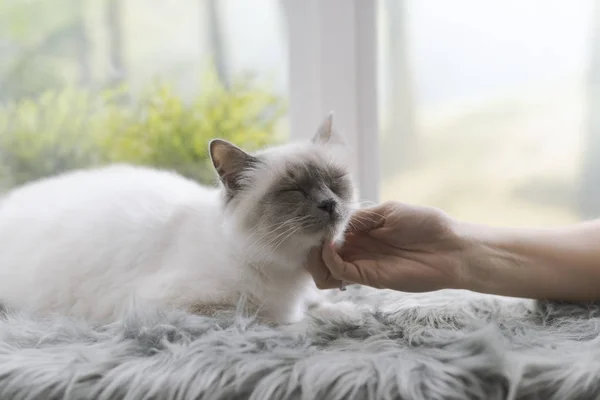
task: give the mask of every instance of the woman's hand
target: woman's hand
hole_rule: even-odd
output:
[[[421,292],[449,288],[459,288],[465,262],[463,258],[465,246],[455,231],[455,222],[443,212],[433,208],[407,205],[396,202],[388,202],[371,208],[359,210],[351,219],[349,228],[344,242],[338,250],[326,243],[320,251],[314,251],[309,258],[308,268],[319,288],[323,289],[340,287],[341,281],[409,292]]]

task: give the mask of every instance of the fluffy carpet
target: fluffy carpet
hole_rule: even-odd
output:
[[[537,304],[527,301],[484,296],[454,291],[414,295],[350,288],[346,293],[332,292],[334,300],[344,299],[373,307],[373,311],[357,311],[353,318],[331,321],[313,320],[305,333],[298,334],[258,324],[250,319],[225,315],[209,318],[177,312],[137,311],[120,323],[107,326],[91,326],[75,321],[58,318],[39,320],[8,312],[0,321],[0,399],[282,399],[591,399],[600,397],[600,309],[599,305]]]

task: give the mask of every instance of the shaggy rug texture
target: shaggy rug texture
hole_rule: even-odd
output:
[[[227,315],[210,318],[177,312],[138,310],[119,323],[107,326],[92,326],[76,321],[58,318],[40,320],[8,312],[0,320],[0,399],[284,399],[589,399],[600,398],[600,306],[542,303],[478,295],[457,290],[415,295],[350,287],[346,292],[332,292],[333,301],[348,300],[358,304],[355,316],[330,320],[312,319],[295,332],[262,325],[249,318]]]

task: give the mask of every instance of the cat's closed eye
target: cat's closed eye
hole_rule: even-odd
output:
[[[285,188],[281,190],[280,189],[280,193],[293,193],[300,194],[305,197],[308,197],[308,193],[303,189],[299,187],[292,187],[288,188]]]
[[[336,175],[332,178],[333,182],[335,182],[349,179],[350,178],[350,174],[348,173],[341,173],[343,174]]]
[[[341,198],[347,198],[350,194],[349,176],[345,175],[337,179],[334,179],[328,186],[331,191]]]

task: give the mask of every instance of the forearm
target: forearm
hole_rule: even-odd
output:
[[[465,244],[464,249],[465,266],[463,283],[465,289],[486,293],[509,296],[562,301],[589,301],[600,300],[600,220],[566,228],[548,229],[510,229],[464,224],[458,229],[461,239]]]

